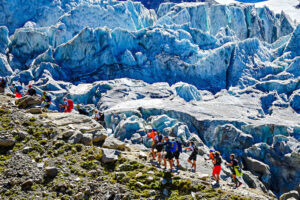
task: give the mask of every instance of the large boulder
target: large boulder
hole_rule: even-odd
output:
[[[1,133],[0,136],[0,147],[12,147],[14,145],[16,141],[11,134],[7,133]]]
[[[85,133],[87,134],[83,134],[81,141],[84,145],[92,145],[93,143],[93,135],[91,134]]]
[[[16,104],[17,104],[19,108],[26,109],[41,105],[42,101],[40,96],[28,96],[30,95],[23,97],[17,101],[16,100]]]
[[[270,167],[262,162],[259,161],[249,157],[244,157],[244,162],[245,166],[249,171],[260,174],[261,175],[265,175],[270,174]]]
[[[118,155],[119,157],[120,152],[112,149],[102,149],[102,156],[101,161],[106,164],[109,163],[110,163],[114,162],[118,160]]]
[[[108,136],[106,131],[104,128],[103,130],[97,131],[93,134],[93,141],[94,143],[103,142],[107,137]]]
[[[112,136],[111,136],[107,138],[106,139],[104,143],[103,142],[103,147],[106,148],[111,149],[115,149],[123,151],[127,148],[125,143],[120,141],[120,140],[117,139]]]
[[[83,137],[83,134],[79,131],[75,132],[68,140],[68,142],[73,144],[80,143]]]

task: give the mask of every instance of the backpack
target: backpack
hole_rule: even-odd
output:
[[[222,163],[222,159],[219,157],[217,157],[216,160],[216,165],[221,165]]]
[[[157,143],[160,144],[161,144],[162,139],[163,139],[162,135],[158,135],[158,139]]]
[[[174,140],[174,142],[170,142],[172,143],[172,147],[171,151],[172,153],[176,152],[177,148],[177,144]]]
[[[47,95],[45,98],[46,103],[47,102],[51,102],[51,96]]]
[[[72,100],[70,99],[67,100],[68,104],[68,109],[71,110],[74,108],[74,104]]]

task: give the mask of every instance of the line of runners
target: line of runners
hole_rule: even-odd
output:
[[[167,161],[170,167],[170,171],[173,172],[174,158],[176,161],[176,170],[179,170],[180,166],[180,162],[179,157],[183,150],[183,148],[192,151],[187,161],[191,164],[191,168],[192,172],[196,172],[196,163],[198,152],[198,148],[193,142],[189,142],[189,147],[184,147],[179,137],[174,140],[170,140],[169,136],[162,136],[154,127],[151,132],[147,132],[147,138],[151,138],[153,142],[152,143],[152,150],[151,148],[152,159],[155,160],[157,159],[158,164],[157,167],[160,167],[162,159],[164,163],[164,169],[167,170]],[[221,152],[210,150],[209,154],[209,158],[203,158],[206,160],[211,160],[214,165],[212,175],[216,182],[215,186],[219,186],[220,177],[222,160],[220,153]],[[225,165],[229,166],[232,172],[232,178],[236,188],[241,186],[242,184],[237,177],[242,175],[241,169],[236,159],[234,154],[230,154],[230,162]],[[164,152],[164,156],[162,156],[162,152]]]

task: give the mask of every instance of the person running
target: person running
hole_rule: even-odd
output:
[[[89,112],[82,108],[81,109],[81,105],[79,104],[77,104],[76,107],[79,113],[80,114],[84,115],[89,116]]]
[[[51,104],[51,96],[49,95],[44,91],[43,90],[42,101],[42,102],[44,106],[44,110],[47,111],[49,108]]]
[[[72,111],[73,107],[73,101],[71,99],[67,99],[65,96],[63,99],[64,103],[63,104],[59,104],[59,107],[61,107],[65,110],[62,112],[69,113]]]
[[[25,96],[29,95],[32,96],[36,96],[37,94],[35,89],[31,87],[33,86],[32,85],[28,85],[28,89],[29,88],[26,94],[25,95]]]
[[[163,147],[162,142],[163,144],[163,138],[162,136],[158,131],[154,139],[154,140],[156,144],[157,155],[158,167],[160,167],[161,163],[161,157],[162,157],[161,153],[163,149]]]
[[[213,163],[214,165],[213,172],[212,174],[216,182],[216,186],[220,185],[219,184],[220,176],[219,177],[221,170],[221,165],[222,161],[221,159],[220,152],[216,151],[214,155]]]
[[[181,152],[182,154],[182,144],[180,138],[177,138],[176,143],[176,151],[174,153],[174,157],[176,160],[177,166],[176,164],[176,169],[179,170],[180,166],[179,160],[180,154]]]
[[[0,83],[0,93],[2,93],[2,95],[5,91],[6,86],[6,82],[5,82],[4,78],[1,78]]]
[[[239,175],[240,174],[238,162],[235,158],[235,156],[236,155],[232,154],[230,156],[230,163],[226,165],[229,166],[231,169],[233,181],[235,183],[236,187],[237,188],[241,186],[243,184],[238,180],[237,175]]]
[[[164,138],[165,142],[161,144],[166,147],[165,148],[166,153],[164,157],[164,163],[165,171],[167,168],[167,160],[169,161],[170,169],[171,173],[173,169],[173,155],[172,151],[174,143],[173,143],[169,140],[168,136],[165,136]]]
[[[20,85],[15,85],[15,83],[12,84],[12,85],[14,89],[14,92],[17,98],[21,98],[22,96],[22,91],[23,87]]]
[[[152,158],[154,161],[156,157],[155,152],[156,146],[155,137],[157,134],[157,132],[155,128],[154,127],[150,133],[147,131],[147,138],[152,138],[152,145],[151,150]]]
[[[189,147],[185,147],[185,149],[191,150],[192,152],[190,156],[187,161],[192,165],[191,167],[193,172],[196,172],[196,162],[197,158],[198,150],[194,143],[195,142],[190,142],[190,143]]]

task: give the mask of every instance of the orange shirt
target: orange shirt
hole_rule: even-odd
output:
[[[153,131],[147,135],[148,138],[152,138],[153,142],[154,141],[155,135],[155,131]]]
[[[212,152],[209,154],[209,158],[214,159],[214,156]]]

